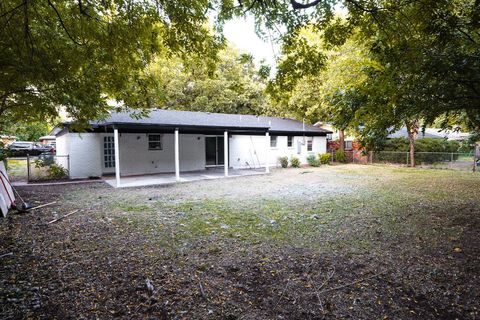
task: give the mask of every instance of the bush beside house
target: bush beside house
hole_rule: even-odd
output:
[[[298,157],[292,156],[290,160],[291,166],[295,168],[299,168],[301,164],[300,159]]]

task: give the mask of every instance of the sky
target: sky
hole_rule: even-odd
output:
[[[270,66],[275,67],[275,55],[279,55],[280,46],[271,41],[264,41],[257,36],[255,32],[254,18],[248,16],[245,18],[236,18],[225,23],[224,30],[224,34],[228,41],[240,50],[240,51],[252,54],[258,66],[263,58]]]

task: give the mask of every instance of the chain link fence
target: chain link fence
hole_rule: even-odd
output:
[[[11,181],[22,181],[29,182],[53,180],[64,180],[69,179],[69,155],[64,155],[42,154],[40,155],[34,156],[7,158],[6,161],[7,172]]]
[[[453,152],[415,152],[414,156],[415,160],[415,166],[422,168],[448,169],[461,170],[473,170],[475,162],[474,152],[465,153]],[[411,166],[410,156],[409,152],[391,151],[385,151],[367,152],[354,150],[352,151],[345,151],[345,161],[338,161],[337,152],[332,151],[332,160],[339,162],[365,164],[390,164],[402,166]]]

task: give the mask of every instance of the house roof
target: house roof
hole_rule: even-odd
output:
[[[46,136],[42,136],[38,138],[39,142],[41,140],[55,140],[56,138],[56,136],[54,135],[48,135]]]
[[[403,127],[398,130],[393,132],[388,135],[388,138],[408,138],[408,131],[406,127]],[[424,134],[420,129],[417,135],[417,139],[424,138],[443,138],[439,135],[438,135],[426,132]]]
[[[468,137],[469,133],[458,132],[456,131],[444,130],[436,128],[425,128],[424,132],[420,129],[417,135],[417,139],[426,138],[448,139],[451,140],[462,140]],[[398,130],[389,134],[387,138],[397,138],[401,137],[408,138],[408,132],[406,128],[407,127],[403,127]]]
[[[272,134],[294,134],[325,135],[331,131],[303,123],[294,119],[233,114],[229,114],[201,112],[153,109],[148,116],[137,118],[128,112],[119,112],[111,113],[110,116],[103,120],[91,122],[92,127],[96,130],[109,127],[117,127],[121,130],[134,131],[162,130],[168,132],[177,128],[183,131],[196,132],[207,130],[229,130],[234,132],[253,133],[257,133],[269,131]]]

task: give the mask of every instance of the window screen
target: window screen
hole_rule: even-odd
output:
[[[148,136],[148,149],[151,150],[162,150],[162,135],[156,134],[152,134]]]
[[[344,141],[344,149],[347,150],[351,150],[353,147],[352,141]]]
[[[271,136],[270,139],[270,147],[274,148],[277,147],[277,136]]]
[[[288,136],[287,139],[287,147],[293,147],[293,136]]]
[[[313,151],[313,137],[308,137],[307,140],[307,151]]]

